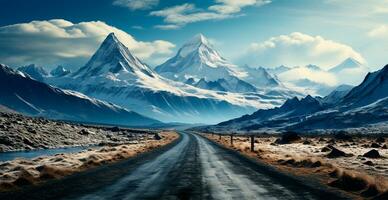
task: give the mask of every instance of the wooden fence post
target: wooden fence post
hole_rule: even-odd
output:
[[[219,134],[219,140],[221,140],[221,134]]]
[[[233,135],[230,135],[230,141],[232,147],[233,145]]]
[[[249,136],[251,137],[251,152],[254,152],[254,135]]]

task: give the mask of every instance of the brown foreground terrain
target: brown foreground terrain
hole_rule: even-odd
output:
[[[279,137],[273,136],[256,136],[254,140],[254,151],[251,151],[251,141],[249,136],[233,136],[233,144],[231,144],[231,136],[225,135],[221,136],[213,134],[201,134],[209,139],[225,147],[236,150],[243,154],[260,162],[266,163],[276,168],[281,171],[289,172],[295,175],[307,177],[333,187],[339,188],[355,198],[363,199],[365,198],[388,199],[388,153],[386,139],[383,137],[353,137],[343,136],[338,138],[329,136],[315,137],[302,137],[295,135]]]
[[[101,145],[112,144],[125,144],[134,142],[143,139],[153,132],[150,130],[142,130],[113,127],[106,127],[63,122],[61,121],[48,120],[43,118],[30,117],[10,112],[1,112],[0,108],[0,152],[17,151],[37,149],[42,149],[66,147],[77,146]]]
[[[17,159],[5,162],[0,162],[0,191],[10,190],[21,186],[38,184],[51,179],[56,179],[78,172],[106,164],[112,163],[132,157],[133,157],[141,153],[147,152],[172,142],[179,137],[177,133],[173,132],[163,132],[151,136],[145,140],[142,140],[137,143],[112,146],[106,146],[95,149],[90,149],[77,153],[67,153],[57,154],[53,156],[43,156],[35,158],[31,160],[27,159]]]

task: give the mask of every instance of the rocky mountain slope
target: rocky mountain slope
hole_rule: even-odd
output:
[[[32,78],[38,81],[43,81],[45,77],[49,75],[47,71],[41,67],[37,66],[33,64],[32,64],[30,65],[29,65],[17,68],[17,70],[18,70],[28,75]]]
[[[257,111],[251,115],[246,115],[235,119],[220,123],[217,125],[203,128],[207,130],[215,130],[219,131],[232,130],[268,131],[295,130],[299,131],[328,130],[332,129],[335,130],[341,129],[365,127],[366,131],[370,126],[374,131],[380,127],[382,131],[387,129],[386,123],[388,119],[388,65],[380,70],[367,75],[361,84],[349,90],[349,87],[340,88],[325,98],[315,98],[308,96],[301,100],[296,98],[288,100],[280,107],[272,109],[262,109]]]
[[[134,142],[135,139],[140,139],[145,136],[149,131],[132,129],[121,129],[114,127],[89,126],[78,124],[72,124],[59,121],[48,120],[43,118],[29,117],[18,114],[0,111],[0,152],[53,148],[74,146],[108,144],[120,144]]]
[[[67,90],[63,90],[32,79],[28,76],[19,71],[10,68],[4,65],[0,65],[0,104],[1,104],[13,110],[35,116],[42,116],[55,119],[59,119],[109,124],[116,124],[132,126],[141,126],[154,124],[160,122],[150,118],[145,117],[139,114],[109,103],[90,98],[80,93]]]

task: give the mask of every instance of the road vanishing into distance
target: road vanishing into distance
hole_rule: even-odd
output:
[[[58,180],[49,181],[42,185],[25,188],[17,192],[7,193],[0,193],[0,199],[27,199],[31,200],[40,199],[76,199],[80,200],[125,199],[216,199],[224,200],[229,199],[344,199],[347,198],[321,185],[316,185],[278,172],[271,167],[258,163],[246,158],[231,150],[223,148],[201,136],[186,132],[180,132],[181,136],[179,140],[161,148],[124,161],[99,167]]]

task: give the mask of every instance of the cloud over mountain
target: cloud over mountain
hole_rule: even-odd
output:
[[[272,2],[269,0],[216,0],[216,4],[210,6],[206,9],[199,8],[194,4],[190,3],[186,3],[165,8],[160,10],[152,11],[150,15],[164,18],[165,25],[156,25],[155,28],[166,30],[177,29],[188,24],[196,22],[212,20],[218,20],[236,17],[240,16],[239,14],[243,8],[250,6],[261,6]]]
[[[0,59],[4,63],[14,66],[22,65],[30,63],[46,66],[55,66],[59,64],[68,65],[75,67],[82,66],[96,49],[102,41],[109,33],[114,32],[117,36],[129,49],[133,51],[135,55],[152,63],[151,57],[155,59],[171,54],[175,45],[167,41],[159,40],[148,42],[138,41],[130,35],[123,31],[115,27],[109,25],[101,21],[95,21],[75,23],[61,19],[55,19],[46,21],[34,21],[27,23],[23,23],[0,27],[0,47],[3,51],[0,51]]]
[[[349,57],[355,58],[361,62],[366,62],[362,55],[349,46],[341,43],[326,39],[320,36],[313,36],[298,32],[295,32],[288,35],[283,35],[272,37],[265,41],[252,43],[246,52],[240,57],[240,62],[254,66],[260,65],[272,67],[279,66],[286,63],[289,66],[301,66],[313,63],[327,69],[336,64]]]
[[[152,8],[158,5],[159,4],[159,0],[115,0],[113,3],[113,5],[130,8],[128,9],[133,10],[147,10]]]

